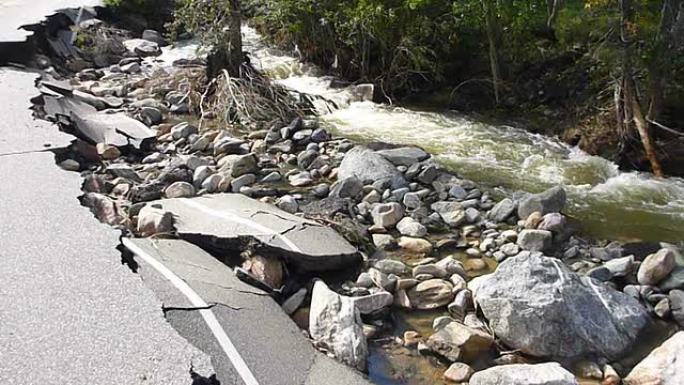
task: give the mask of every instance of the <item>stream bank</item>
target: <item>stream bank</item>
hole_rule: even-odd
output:
[[[494,365],[559,361],[571,369],[578,360],[577,376],[589,375],[598,381],[626,375],[636,362],[677,328],[680,301],[681,257],[674,246],[650,242],[601,242],[573,235],[566,211],[566,194],[577,201],[570,188],[545,188],[560,183],[554,179],[529,190],[544,190],[543,195],[513,194],[503,189],[498,199],[475,179],[483,174],[481,161],[470,160],[471,169],[457,163],[450,165],[418,147],[371,143],[375,134],[361,136],[368,146],[331,134],[327,127],[348,135],[375,129],[390,142],[407,143],[406,137],[390,137],[387,130],[394,134],[412,131],[411,140],[436,153],[457,145],[445,134],[440,117],[358,101],[352,89],[324,89],[319,95],[343,98],[352,103],[319,118],[296,119],[288,124],[250,132],[206,118],[206,124],[197,128],[190,81],[193,71],[203,69],[202,61],[155,62],[164,52],[148,40],[126,43],[127,52],[117,63],[100,68],[85,68],[56,86],[45,79],[41,88],[43,96],[72,101],[75,90],[79,100],[103,113],[116,111],[144,124],[151,132],[125,146],[82,139],[57,158],[61,167],[83,173],[84,202],[98,218],[135,236],[182,236],[176,217],[155,206],[167,200],[239,194],[272,204],[284,211],[335,228],[365,254],[362,266],[349,265],[346,271],[314,274],[325,279],[333,294],[278,253],[263,256],[249,244],[232,244],[234,263],[214,250],[215,257],[241,267],[263,285],[281,291],[273,296],[291,311],[292,318],[313,337],[315,344],[360,369],[370,364],[370,377],[379,383],[404,384],[435,383],[447,367],[465,361],[477,372]],[[558,168],[566,165],[568,149],[547,138],[445,117],[450,127],[460,121],[458,129],[483,140],[468,147],[483,152],[503,138],[505,147],[530,151],[524,158],[544,162],[543,154],[557,154]],[[511,314],[488,301],[509,292],[529,299],[533,319],[513,319],[521,328],[508,330],[499,328]],[[667,321],[664,335],[648,340],[637,335],[658,317]],[[309,92],[331,80],[305,73],[301,77],[283,76],[283,84],[309,81]],[[350,352],[348,343],[319,330],[348,330],[360,349]],[[550,326],[529,345],[526,327],[540,322]],[[479,287],[472,278],[495,271],[499,279]],[[625,351],[638,344],[648,351],[623,362]],[[540,168],[528,167],[536,182],[554,175]],[[77,121],[61,121],[64,128],[83,136]],[[558,366],[557,375],[566,383],[573,383],[574,377]],[[328,303],[339,303],[352,313],[343,317]],[[353,316],[354,308],[362,309],[363,323]],[[558,333],[554,323],[568,329],[568,334]],[[654,269],[657,277],[638,277]],[[256,51],[251,51],[254,59],[267,58]],[[569,296],[555,297],[553,288]],[[522,171],[508,170],[512,179]],[[349,126],[339,123],[354,116]],[[268,51],[277,67],[279,58]],[[546,307],[546,299],[560,307]],[[509,164],[517,165],[520,159],[514,157]],[[214,246],[195,240],[207,249]],[[521,300],[511,295],[510,304]]]

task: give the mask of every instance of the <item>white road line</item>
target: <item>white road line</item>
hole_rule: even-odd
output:
[[[181,199],[180,201],[187,205],[192,207],[205,213],[213,216],[238,223],[250,227],[255,230],[270,235],[272,235],[280,239],[294,252],[303,253],[301,249],[289,239],[285,236],[274,230],[246,218],[243,218],[225,211],[217,211],[207,207],[193,200],[187,199]]]
[[[216,318],[211,309],[201,309],[200,313],[226,355],[246,385],[259,385],[259,383]],[[145,252],[128,238],[122,238],[122,244],[161,274],[173,284],[180,292],[186,296],[193,306],[200,308],[206,308],[210,306],[184,281],[159,261]]]

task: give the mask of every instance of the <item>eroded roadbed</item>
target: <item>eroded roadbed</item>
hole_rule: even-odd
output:
[[[134,255],[138,272],[163,302],[167,320],[189,341],[212,357],[217,374],[222,384],[271,385],[316,384],[365,385],[370,383],[353,370],[315,351],[294,323],[267,293],[242,282],[237,278],[231,269],[197,246],[182,240],[170,239],[124,238],[123,243]]]

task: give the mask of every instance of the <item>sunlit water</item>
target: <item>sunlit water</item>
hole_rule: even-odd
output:
[[[603,158],[588,155],[553,138],[533,134],[517,128],[485,124],[454,113],[423,112],[368,102],[349,102],[351,96],[344,90],[330,88],[331,77],[323,77],[315,67],[302,63],[294,57],[267,46],[253,29],[246,27],[243,32],[246,50],[250,52],[252,63],[266,71],[278,82],[294,90],[322,96],[331,99],[343,108],[331,111],[325,110],[321,117],[323,122],[337,134],[365,141],[381,141],[398,144],[414,144],[429,150],[447,168],[483,186],[493,188],[499,187],[501,192],[508,193],[518,190],[537,192],[554,185],[564,185],[569,194],[569,213],[581,221],[583,232],[598,238],[633,240],[684,241],[684,179],[678,178],[656,179],[645,173],[619,171],[617,165]]]

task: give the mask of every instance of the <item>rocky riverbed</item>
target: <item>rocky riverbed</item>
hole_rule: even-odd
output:
[[[205,70],[202,61],[154,62],[165,44],[158,33],[148,30],[141,38],[123,41],[124,49],[89,59],[69,60],[57,71],[45,57],[35,112],[79,137],[68,150],[56,154],[59,166],[84,176],[82,203],[90,208],[97,218],[133,237],[179,237],[198,244],[235,268],[241,278],[269,291],[316,347],[384,384],[468,383],[473,384],[575,384],[579,381],[606,384],[680,384],[684,369],[676,357],[684,353],[684,274],[684,259],[675,245],[640,242],[625,243],[585,239],[573,234],[580,224],[565,215],[566,192],[561,185],[539,194],[519,194],[496,201],[487,190],[441,166],[424,149],[378,143],[359,144],[330,134],[312,115],[257,130],[226,124],[198,106],[201,99],[193,85]],[[241,207],[211,206],[211,214],[192,202],[207,198],[256,208],[247,214],[250,223],[267,211],[264,223],[229,229],[208,229],[196,223],[212,224]],[[312,227],[326,227],[293,240],[286,234]],[[263,235],[264,228],[273,229],[279,219],[296,225]],[[171,208],[177,199],[187,203],[183,212]],[[328,244],[327,252],[313,246]],[[91,19],[88,27],[101,25]]]

